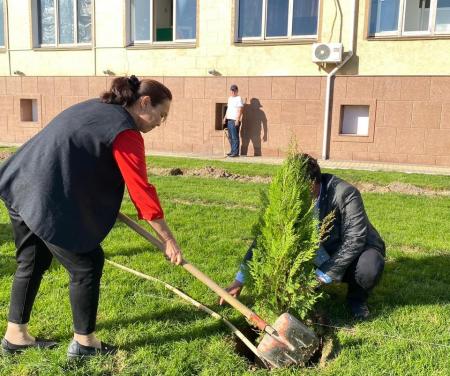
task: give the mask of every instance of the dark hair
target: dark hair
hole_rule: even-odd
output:
[[[304,153],[299,155],[300,159],[300,160],[305,161],[306,159],[306,172],[311,180],[315,183],[320,183],[321,181],[321,176],[322,176],[320,167],[318,164],[317,160],[308,154]]]
[[[112,83],[110,90],[103,93],[100,97],[102,102],[110,104],[119,104],[124,107],[132,105],[135,102],[142,96],[150,96],[152,106],[155,106],[161,103],[165,100],[172,100],[172,95],[169,89],[164,85],[156,80],[148,79],[139,80],[136,76],[133,75],[129,77],[128,76],[115,78]]]

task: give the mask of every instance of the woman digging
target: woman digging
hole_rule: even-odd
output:
[[[171,90],[155,80],[141,80],[133,76],[116,78],[110,89],[99,98],[77,104],[60,113],[39,133],[22,146],[16,153],[0,166],[0,195],[8,209],[15,238],[17,267],[12,287],[7,329],[1,344],[4,353],[16,353],[28,348],[52,348],[58,344],[54,341],[35,338],[28,333],[28,324],[34,301],[43,275],[55,257],[70,274],[70,300],[73,316],[74,336],[68,348],[68,357],[74,358],[99,354],[115,354],[116,347],[101,342],[95,334],[100,282],[104,261],[104,254],[100,244],[114,226],[122,200],[125,182],[140,219],[147,220],[165,246],[165,257],[176,265],[182,261],[181,251],[165,220],[155,188],[147,180],[143,138],[140,132],[146,133],[161,125],[167,118],[172,98]]]

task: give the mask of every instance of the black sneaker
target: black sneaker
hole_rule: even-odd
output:
[[[354,319],[359,320],[365,320],[369,318],[370,314],[367,304],[365,301],[354,299],[348,299],[348,305]]]
[[[101,348],[99,349],[95,347],[85,346],[81,344],[74,340],[72,340],[68,347],[67,356],[72,359],[85,357],[89,357],[97,355],[114,355],[117,351],[117,347],[110,345],[101,342]]]
[[[49,349],[56,347],[58,343],[54,341],[35,338],[35,343],[26,345],[16,345],[11,343],[7,340],[4,337],[1,342],[1,346],[3,354],[15,354],[20,353],[30,348]]]
[[[239,154],[230,154],[229,157],[239,157]]]
[[[225,155],[230,156],[233,154],[230,152]]]

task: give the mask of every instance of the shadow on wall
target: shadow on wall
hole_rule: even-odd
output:
[[[241,131],[241,155],[248,155],[250,142],[254,151],[254,156],[262,156],[262,141],[266,142],[268,133],[266,116],[264,112],[261,108],[263,107],[258,98],[252,98],[249,104],[245,104],[242,121],[243,125]]]

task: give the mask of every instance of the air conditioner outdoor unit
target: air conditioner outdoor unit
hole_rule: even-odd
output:
[[[318,63],[340,63],[342,60],[342,55],[343,47],[342,43],[314,43],[312,49],[312,61]]]

